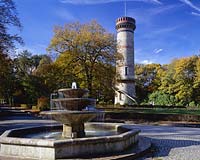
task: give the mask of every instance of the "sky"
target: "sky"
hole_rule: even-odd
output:
[[[135,62],[144,64],[155,63],[165,64],[170,63],[173,59],[194,55],[200,55],[200,0],[126,0],[126,8],[125,5],[125,0],[12,0],[15,2],[19,18],[23,26],[22,31],[19,31],[14,28],[11,28],[11,32],[19,34],[23,39],[26,45],[22,46],[17,45],[19,51],[26,49],[35,54],[47,54],[46,48],[48,47],[53,36],[53,30],[55,26],[62,26],[67,23],[77,22],[86,23],[95,20],[100,24],[108,31],[116,35],[115,24],[117,18],[125,15],[125,7],[127,16],[135,18],[136,22],[136,29],[134,34],[135,50]]]

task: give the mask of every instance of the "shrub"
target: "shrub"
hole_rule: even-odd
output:
[[[49,110],[50,109],[49,100],[47,97],[41,96],[43,97],[38,98],[37,103],[37,108],[42,111],[45,110]]]
[[[23,108],[27,109],[28,107],[28,105],[26,104],[20,104],[20,107]]]
[[[196,105],[194,101],[193,101],[189,103],[189,107],[195,107]]]

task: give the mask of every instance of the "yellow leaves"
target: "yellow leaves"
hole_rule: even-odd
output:
[[[196,63],[196,69],[195,67],[196,70],[197,75],[196,73],[197,82],[198,81],[200,81],[200,59],[199,57]]]
[[[183,78],[190,79],[194,77],[195,75],[195,68],[196,64],[195,64],[198,59],[198,56],[192,56],[190,57],[182,58],[178,60],[175,61],[175,73],[174,78],[180,78],[178,77]]]
[[[60,26],[55,27],[54,31],[54,35],[51,41],[51,43],[48,49],[53,52],[59,53],[59,56],[56,61],[55,64],[62,68],[66,72],[70,73],[76,76],[77,79],[84,79],[88,84],[89,89],[92,89],[93,80],[97,74],[96,73],[100,72],[101,68],[96,68],[96,65],[100,63],[107,64],[112,64],[114,60],[115,50],[115,42],[114,35],[106,32],[104,28],[95,21],[91,21],[90,23],[84,24],[79,23],[79,22],[67,24],[63,27],[58,27]]]
[[[172,94],[176,95],[175,96],[178,100],[183,102],[186,103],[190,102],[192,100],[196,101],[196,97],[198,97],[199,93],[197,92],[200,88],[200,82],[198,78],[200,69],[200,57],[198,56],[192,56],[190,57],[182,58],[173,60],[173,62],[169,64],[167,71],[166,70],[165,75],[163,75],[161,86],[160,85],[159,89],[164,90],[168,93]]]
[[[95,21],[91,21],[90,23],[84,24],[80,24],[79,22],[67,24],[63,27],[56,26],[54,30],[54,36],[51,41],[50,45],[48,49],[50,51],[55,51],[59,53],[60,53],[71,50],[77,50],[77,52],[83,52],[92,53],[97,52],[110,47],[115,47],[114,45],[115,41],[114,39],[114,35],[111,34],[106,32],[104,28]]]
[[[198,58],[197,62],[196,60],[196,65],[195,69],[196,73],[195,81],[193,87],[196,89],[200,89],[200,58]]]

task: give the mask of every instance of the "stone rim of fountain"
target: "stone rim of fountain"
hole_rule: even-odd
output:
[[[106,123],[87,123],[90,125],[97,125],[101,124],[106,126],[109,125],[113,126],[120,134],[116,135],[97,137],[81,138],[71,139],[53,140],[49,139],[37,139],[25,138],[13,137],[14,134],[18,135],[28,131],[32,133],[35,129],[36,131],[40,128],[49,127],[49,129],[53,127],[62,126],[60,125],[49,126],[31,127],[14,129],[8,130],[0,136],[1,150],[0,155],[9,156],[13,156],[22,158],[30,158],[43,159],[54,160],[58,158],[80,158],[88,155],[97,155],[113,154],[121,152],[126,149],[133,145],[138,143],[139,138],[138,133],[139,135],[140,130],[135,130],[127,128],[127,125],[120,124]],[[26,150],[26,152],[23,151]]]

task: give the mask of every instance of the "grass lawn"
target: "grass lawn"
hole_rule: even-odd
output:
[[[196,115],[200,115],[200,109],[195,108],[195,109],[178,108],[171,108],[173,109],[169,108],[132,108],[128,107],[130,108],[121,108],[123,109],[118,108],[114,109],[115,108],[110,109],[106,109],[106,111],[111,111],[119,113],[121,112],[125,113],[124,112],[140,113],[153,114],[185,114]]]
[[[133,112],[141,113],[158,114],[185,114],[196,115],[200,115],[200,108],[199,110],[187,109],[178,109],[180,108],[176,109],[178,108],[173,109],[165,108],[155,108],[149,109],[149,108],[147,109],[133,109]]]

